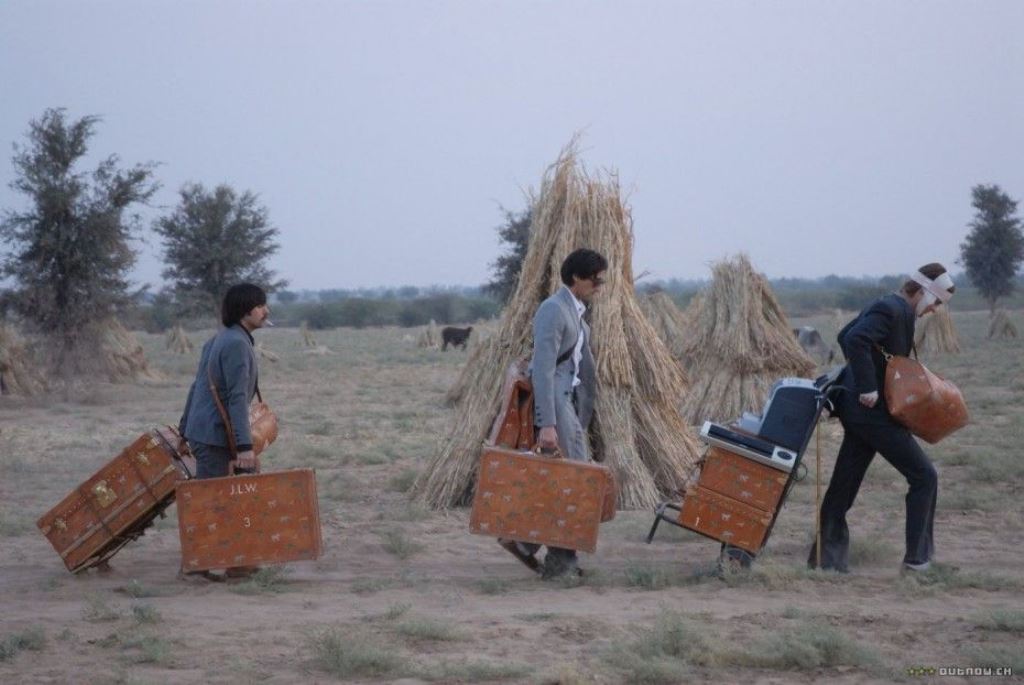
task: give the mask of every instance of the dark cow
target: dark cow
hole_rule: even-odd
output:
[[[825,343],[820,334],[816,329],[810,326],[804,326],[798,329],[791,329],[801,347],[807,354],[820,363],[827,364],[832,363],[835,355],[834,351]]]
[[[441,332],[443,341],[442,350],[446,350],[449,344],[455,347],[461,346],[464,351],[466,349],[473,327],[460,328],[448,326],[443,328]]]

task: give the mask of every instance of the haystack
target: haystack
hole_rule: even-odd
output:
[[[1017,338],[1017,330],[1005,310],[997,310],[991,320],[987,336],[990,339],[996,339]]]
[[[678,399],[687,391],[682,371],[641,311],[633,286],[631,217],[621,198],[615,175],[590,176],[577,162],[574,140],[544,176],[539,197],[534,201],[529,247],[515,292],[505,309],[496,331],[473,350],[450,396],[456,403],[451,430],[415,485],[413,494],[435,508],[466,504],[471,498],[482,443],[500,407],[500,393],[506,369],[512,361],[531,354],[532,320],[538,305],[561,286],[558,274],[562,261],[573,250],[585,246],[605,254],[610,264],[603,289],[590,309],[598,382],[594,421],[590,435],[593,456],[614,471],[620,487],[620,507],[649,507],[682,486],[698,457],[697,443],[678,410]]]
[[[11,327],[0,324],[0,395],[13,395],[30,396],[38,394],[47,390],[47,384],[45,378],[38,368],[25,344]]]
[[[421,348],[440,348],[441,344],[441,337],[440,332],[435,320],[431,319],[429,323],[424,329],[417,340],[417,346]]]
[[[186,354],[194,351],[194,345],[187,336],[182,326],[178,324],[168,331],[166,339],[166,348],[177,354]]]
[[[942,306],[937,309],[924,320],[919,323],[915,330],[915,345],[919,353],[941,353],[958,354],[961,350],[959,338],[951,319],[948,307]]]
[[[302,321],[300,325],[300,332],[302,336],[303,344],[305,347],[312,348],[318,347],[318,343],[312,334],[306,321]]]
[[[691,376],[692,385],[683,402],[683,414],[690,425],[697,425],[706,420],[725,421],[734,419],[746,411],[760,411],[775,380],[786,376],[812,377],[817,366],[801,348],[794,337],[789,323],[764,276],[756,272],[744,254],[714,265],[711,285],[694,299],[686,315],[694,328],[683,349],[683,366]]]
[[[149,366],[142,346],[138,339],[116,319],[111,318],[100,324],[100,348],[99,355],[94,361],[111,382],[149,381],[163,380],[163,375]]]
[[[640,298],[640,304],[645,315],[669,350],[676,359],[682,359],[682,352],[686,337],[691,333],[691,327],[688,323],[683,313],[668,294],[662,291],[657,291],[646,294]]]
[[[264,359],[270,362],[277,362],[280,358],[278,354],[266,347],[262,341],[256,343],[255,349],[261,359]]]

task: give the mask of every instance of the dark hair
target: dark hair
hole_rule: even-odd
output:
[[[574,276],[581,280],[589,279],[608,268],[608,263],[605,257],[593,250],[582,248],[574,251],[567,256],[561,265],[560,272],[562,282],[568,286],[572,286],[574,282]]]
[[[918,269],[920,273],[928,278],[934,280],[948,271],[941,263],[930,263],[923,266]],[[909,296],[915,296],[923,287],[915,281],[907,280],[902,287],[902,291]],[[955,292],[955,285],[948,291],[951,293]]]
[[[267,296],[264,290],[258,286],[250,283],[241,283],[230,287],[226,293],[222,302],[221,313],[222,322],[225,327],[230,327],[240,322],[240,320],[254,308],[267,303]]]

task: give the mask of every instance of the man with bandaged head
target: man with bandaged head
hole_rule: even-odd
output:
[[[883,296],[872,303],[838,333],[838,341],[848,363],[836,382],[843,389],[837,399],[836,409],[844,429],[844,435],[829,486],[821,506],[821,567],[848,573],[849,531],[845,516],[853,504],[864,476],[875,454],[879,454],[906,478],[909,488],[906,498],[906,549],[902,568],[904,572],[928,571],[933,557],[933,527],[938,487],[936,469],[911,433],[891,417],[884,399],[885,353],[907,357],[912,351],[916,320],[949,302],[956,288],[945,267],[937,262],[922,266],[897,292]],[[812,568],[816,563],[816,548],[812,546],[808,563]]]

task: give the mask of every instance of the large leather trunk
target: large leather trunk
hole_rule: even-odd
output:
[[[314,470],[297,469],[276,472],[187,481],[178,485],[177,500],[183,571],[196,571],[317,559],[323,548]]]
[[[480,460],[478,480],[470,518],[470,532],[507,539],[591,552],[596,549],[599,523],[614,516],[617,493],[611,473],[601,465],[527,453],[486,444]]]
[[[936,443],[969,423],[969,414],[961,393],[953,383],[934,374],[918,361],[906,357],[892,356],[887,362],[885,384],[885,398],[890,413],[895,420],[905,426],[914,434],[929,443]]]
[[[773,518],[772,514],[698,485],[688,490],[682,504],[679,521],[682,526],[712,538],[756,554],[762,545]]]
[[[192,477],[196,465],[173,428],[156,428],[141,436],[38,520],[37,525],[61,557],[69,571],[78,572],[105,561],[128,542],[140,536],[148,525],[174,501],[176,483]]]
[[[699,486],[771,514],[775,511],[782,497],[789,474],[727,450],[717,447],[711,447],[705,457],[700,474]]]

